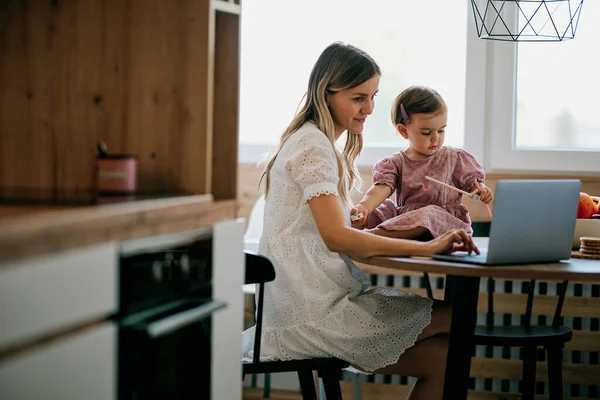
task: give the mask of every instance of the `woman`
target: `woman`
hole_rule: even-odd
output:
[[[429,242],[421,242],[387,238],[350,228],[349,214],[351,206],[349,192],[360,180],[354,163],[362,148],[362,131],[366,118],[372,113],[381,73],[376,63],[364,52],[352,46],[336,42],[326,48],[313,67],[304,104],[283,134],[280,143],[270,157],[264,175],[266,197],[263,232],[258,252],[270,259],[276,270],[276,280],[265,286],[262,346],[261,356],[265,359],[296,359],[316,357],[336,357],[347,361],[359,371],[416,376],[420,378],[409,395],[409,399],[440,399],[445,370],[451,311],[445,304],[416,295],[382,288],[370,289],[368,278],[348,259],[346,253],[364,257],[379,255],[401,256],[424,255],[457,250],[478,251],[467,232],[460,230],[450,231]],[[251,356],[254,327],[244,332],[246,355]],[[343,154],[335,148],[335,141],[346,131],[347,140]]]

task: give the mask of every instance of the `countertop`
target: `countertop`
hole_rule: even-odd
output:
[[[63,250],[111,241],[122,241],[198,229],[209,226],[217,222],[235,217],[236,209],[236,200],[213,201],[212,195],[183,195],[183,196],[127,201],[85,206],[0,204],[0,267],[14,261],[33,256],[41,256]]]

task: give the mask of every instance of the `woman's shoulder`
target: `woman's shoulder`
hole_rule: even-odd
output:
[[[293,153],[301,153],[313,149],[331,151],[333,155],[332,145],[326,135],[312,122],[307,122],[289,137],[284,146],[289,151]]]
[[[320,145],[325,144],[329,144],[329,141],[325,133],[318,128],[317,125],[310,121],[308,121],[301,126],[290,138],[290,140],[301,141],[314,141],[314,143]]]
[[[282,147],[280,154],[283,154],[285,159],[294,159],[302,156],[308,153],[314,153],[323,154],[331,152],[332,157],[334,157],[332,146],[325,134],[312,122],[307,122],[291,135]]]

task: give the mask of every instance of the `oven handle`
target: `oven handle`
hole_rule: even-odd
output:
[[[200,305],[191,309],[174,314],[160,320],[148,324],[145,330],[148,336],[152,338],[158,338],[173,332],[186,326],[199,321],[215,311],[223,308],[227,305],[224,301],[214,300],[208,303]]]

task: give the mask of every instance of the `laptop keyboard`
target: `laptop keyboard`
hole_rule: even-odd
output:
[[[441,259],[445,259],[464,260],[464,262],[472,262],[485,263],[487,256],[487,248],[482,248],[484,249],[480,249],[480,253],[479,255],[473,252],[469,256],[468,252],[459,251],[461,252],[456,252],[452,254],[439,257]],[[438,257],[433,257],[436,258]]]
[[[465,259],[467,259],[470,261],[478,261],[485,262],[487,258],[487,253],[483,253],[478,255],[474,253],[473,252],[470,256],[468,253],[457,253],[450,255],[457,258]]]

